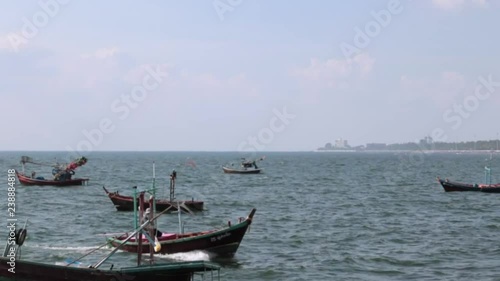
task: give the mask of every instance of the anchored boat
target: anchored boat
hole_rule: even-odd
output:
[[[167,209],[171,212],[176,211],[178,206],[184,211],[190,212],[191,211],[203,211],[204,203],[203,201],[188,200],[184,201],[175,201],[175,184],[177,176],[175,169],[170,176],[170,199],[156,199],[155,202],[157,211],[162,211]],[[120,195],[118,192],[112,192],[108,191],[105,187],[102,187],[118,211],[130,211],[134,210],[134,199],[136,197]],[[150,208],[150,205],[148,201],[144,202],[146,208]]]
[[[84,156],[68,164],[50,163],[36,162],[31,158],[24,155],[21,159],[22,168],[22,172],[16,171],[16,175],[21,185],[57,186],[61,187],[70,186],[86,185],[88,181],[88,178],[73,178],[76,169],[81,166],[85,165],[87,163],[87,159]],[[30,176],[26,175],[25,170],[25,163],[29,163],[42,166],[47,166],[52,167],[52,179],[47,179],[42,176],[37,176],[36,172],[32,172]]]
[[[227,165],[222,167],[224,173],[241,174],[257,174],[259,173],[263,170],[257,166],[256,161],[261,161],[265,158],[260,158],[259,160],[255,160],[251,161],[244,158],[242,158],[242,161],[239,167],[234,167],[234,164],[231,164],[231,166]]]
[[[500,183],[494,184],[491,183],[491,169],[485,166],[485,181],[488,184],[480,184],[474,183],[474,184],[451,181],[448,179],[441,179],[438,177],[437,179],[446,192],[459,191],[475,191],[491,193],[500,193]]]

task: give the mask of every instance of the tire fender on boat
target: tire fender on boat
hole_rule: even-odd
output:
[[[16,244],[20,246],[22,246],[25,240],[27,232],[26,229],[22,228],[20,228],[16,233]]]

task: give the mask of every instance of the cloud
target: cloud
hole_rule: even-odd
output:
[[[181,81],[193,91],[199,93],[200,96],[207,99],[220,98],[234,99],[241,98],[250,98],[258,96],[258,92],[259,92],[254,83],[250,81],[246,74],[242,73],[232,75],[228,77],[218,77],[212,74],[206,73],[192,75],[184,73]]]
[[[7,35],[0,35],[0,51],[3,50],[13,51],[14,49],[14,48],[10,39],[11,34]]]
[[[472,3],[478,6],[482,7],[486,7],[488,4],[487,0],[472,0]]]
[[[464,8],[462,7],[469,4],[478,7],[487,7],[488,3],[487,0],[432,0],[433,5],[443,10],[458,10]]]
[[[85,56],[76,52],[62,53],[51,53],[35,62],[30,63],[45,67],[53,71],[44,81],[39,83],[44,85],[48,90],[46,95],[51,96],[65,96],[77,92],[88,92],[87,98],[93,98],[97,100],[106,96],[110,96],[120,89],[120,85],[124,85],[123,81],[125,75],[129,70],[137,65],[133,59],[126,53],[118,52],[118,48],[100,49],[99,50]]]
[[[241,98],[249,98],[258,96],[258,90],[254,83],[249,79],[245,73],[239,73],[224,77],[218,76],[212,73],[193,73],[186,69],[180,69],[172,64],[163,64],[158,66],[164,72],[168,73],[168,77],[162,83],[161,87],[165,93],[181,93],[186,100],[192,101],[191,98],[210,100],[224,98],[222,99]],[[146,70],[145,65],[141,65],[129,70],[123,77],[124,81],[132,85],[140,83],[146,74]]]
[[[7,37],[8,36],[4,36],[0,35],[0,50],[3,49],[9,49],[10,47],[10,43]]]
[[[359,67],[359,70],[362,75],[365,75],[371,72],[372,69],[375,62],[375,59],[370,57],[367,53],[363,53],[363,54],[358,55],[353,58],[354,63]]]
[[[296,77],[303,83],[313,83],[317,85],[322,85],[328,88],[335,88],[345,86],[349,78],[361,78],[366,76],[372,71],[375,61],[375,59],[371,57],[366,53],[362,53],[351,59],[330,59],[323,61],[315,58],[311,59],[310,64],[305,67],[296,67],[291,72],[292,76]]]
[[[150,68],[158,68],[159,70],[160,71],[168,73],[169,78],[170,77],[172,72],[175,71],[175,65],[171,64],[158,64],[154,65],[150,64],[141,64],[130,69],[123,75],[122,79],[127,83],[133,85],[144,83],[143,82],[144,77],[148,75],[147,69]]]
[[[112,47],[110,48],[103,48],[99,49],[92,53],[88,54],[83,54],[82,53],[81,58],[86,59],[93,58],[100,59],[104,59],[109,58],[115,56],[118,52],[120,50],[116,47]]]
[[[440,108],[446,108],[450,106],[457,97],[463,92],[466,87],[466,79],[461,73],[453,71],[444,71],[439,74],[439,76],[432,78],[424,78],[410,77],[406,75],[402,75],[400,79],[400,84],[402,91],[402,93],[400,97],[408,102],[413,102],[417,100],[422,100],[431,101],[431,103]]]

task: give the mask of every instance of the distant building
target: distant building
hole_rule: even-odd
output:
[[[343,140],[342,138],[335,140],[335,145],[333,146],[337,149],[342,149],[349,148],[348,142],[347,140]]]
[[[368,143],[366,146],[366,150],[385,150],[387,147],[388,146],[384,143]]]
[[[329,142],[330,143],[326,143],[324,147],[321,147],[316,150],[319,151],[353,151],[348,143],[348,141],[346,140],[340,139],[336,139],[333,144]]]

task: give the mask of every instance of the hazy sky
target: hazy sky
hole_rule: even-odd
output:
[[[1,129],[0,150],[212,150],[216,151],[259,150],[311,150],[340,138],[347,139],[352,146],[378,141],[387,143],[415,141],[429,134],[438,140],[455,141],[497,138],[500,128],[497,122],[500,118],[500,2],[484,0],[287,1],[283,0],[83,1],[60,0],[2,1],[0,13],[0,123]]]

